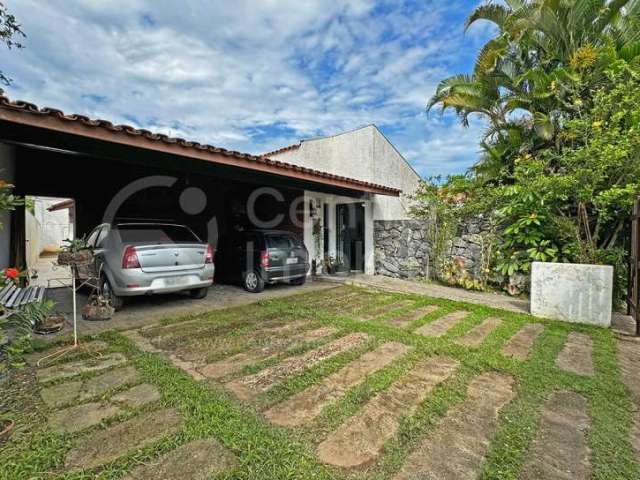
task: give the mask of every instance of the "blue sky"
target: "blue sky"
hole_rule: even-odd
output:
[[[309,0],[98,0],[3,0],[18,18],[27,36],[24,49],[2,53],[2,68],[14,81],[6,90],[9,97],[135,126],[242,151],[258,154],[308,138],[333,134],[374,122],[423,176],[464,172],[476,160],[482,124],[476,120],[468,129],[461,128],[453,115],[425,114],[425,105],[441,78],[471,70],[476,52],[491,33],[489,25],[477,25],[463,33],[464,17],[480,2],[468,0],[431,1]]]

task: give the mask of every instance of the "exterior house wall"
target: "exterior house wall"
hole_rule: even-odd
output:
[[[269,157],[289,163],[319,170],[334,174],[400,189],[403,193],[400,198],[374,194],[371,198],[374,220],[409,220],[408,212],[410,205],[409,197],[414,193],[420,182],[420,177],[381,132],[375,126],[371,125],[363,128],[329,137],[302,141],[298,147],[279,152]]]
[[[371,125],[363,128],[329,137],[302,141],[299,146],[283,150],[269,156],[278,160],[351,178],[401,189],[402,193],[399,198],[381,195],[370,195],[364,203],[365,207],[365,273],[405,277],[424,276],[423,262],[426,257],[426,246],[417,246],[424,238],[419,235],[424,229],[409,217],[410,199],[420,182],[420,177],[382,133],[375,126]],[[330,237],[329,255],[336,256],[335,236],[335,204],[341,203],[363,202],[359,199],[344,198],[307,192],[308,196],[330,203]],[[305,220],[305,243],[320,266],[323,256],[322,240],[319,249],[312,233],[313,223],[311,218]],[[407,238],[406,231],[411,232]],[[386,228],[392,224],[394,228]]]
[[[0,270],[9,266],[11,234],[11,212],[0,212]],[[15,166],[16,164],[14,147],[0,143],[0,179],[10,183],[15,182]]]

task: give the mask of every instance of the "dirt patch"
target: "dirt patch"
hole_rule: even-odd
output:
[[[466,311],[455,311],[426,324],[415,331],[415,333],[425,336],[439,337],[444,335],[460,321],[470,313]]]
[[[396,327],[403,328],[411,324],[412,322],[420,319],[427,315],[432,313],[438,309],[439,307],[435,305],[426,305],[410,312],[401,315],[390,319],[388,323]]]
[[[114,353],[103,356],[51,366],[41,369],[36,372],[36,376],[39,382],[45,382],[69,378],[84,373],[100,371],[126,363],[126,357],[120,353]]]
[[[82,402],[95,397],[102,395],[109,390],[124,385],[138,382],[140,379],[139,373],[132,367],[125,367],[109,371],[92,378],[82,381],[72,381],[49,387],[42,389],[40,393],[45,404],[50,407],[58,407],[69,404],[73,402]]]
[[[492,333],[503,322],[500,318],[491,317],[486,319],[481,323],[473,328],[454,342],[458,344],[467,347],[479,347],[488,335]]]
[[[366,376],[383,368],[406,353],[409,348],[405,345],[397,342],[389,342],[374,350],[366,353],[337,372],[327,377],[321,384],[310,387],[271,409],[265,413],[266,418],[275,424],[289,427],[301,425],[316,417],[326,405],[341,397],[351,388],[363,381]]]
[[[589,376],[595,374],[594,370],[592,358],[593,343],[591,337],[588,335],[576,332],[570,332],[563,347],[555,361],[558,368],[579,375]]]
[[[513,336],[506,342],[501,351],[503,355],[512,357],[522,361],[526,360],[529,356],[537,337],[544,331],[544,325],[537,323],[527,324],[524,326]]]
[[[285,359],[281,363],[267,368],[253,375],[230,382],[226,385],[238,398],[246,400],[266,391],[287,377],[294,375],[336,355],[364,344],[369,336],[363,333],[355,333],[338,339],[303,354]]]
[[[293,337],[287,337],[276,340],[264,347],[250,350],[246,352],[242,352],[222,360],[208,364],[197,369],[201,374],[208,378],[219,379],[231,374],[239,372],[247,366],[271,358],[278,353],[295,345],[319,339],[336,333],[337,329],[330,327],[323,327],[318,329],[312,330]]]
[[[523,480],[545,479],[552,480],[579,480],[591,478],[590,453],[587,443],[586,435],[590,425],[590,421],[587,411],[587,402],[585,398],[574,392],[562,391],[552,395],[543,408],[540,429],[530,449],[529,458],[523,469],[519,478]]]
[[[324,463],[347,468],[361,466],[374,461],[382,451],[384,443],[396,435],[401,416],[411,416],[436,385],[453,375],[459,364],[457,360],[446,357],[432,357],[418,364],[399,380],[392,384],[388,390],[378,394],[358,413],[349,419],[317,447],[318,458]]]
[[[55,431],[69,433],[75,432],[97,425],[103,420],[117,415],[122,412],[118,407],[111,405],[103,405],[99,403],[87,403],[81,405],[70,407],[53,413],[49,418],[48,424],[49,428]]]
[[[205,480],[231,469],[237,464],[236,457],[214,439],[206,439],[189,442],[162,456],[151,463],[137,467],[126,476],[123,480],[146,480],[169,479],[194,480]]]
[[[448,413],[442,422],[407,459],[400,472],[395,476],[393,480],[472,480],[478,477],[482,462],[488,451],[490,443],[497,429],[499,412],[513,397],[513,377],[492,372],[477,376],[469,385],[466,399],[458,406]]]
[[[391,303],[377,307],[372,310],[369,310],[365,313],[357,318],[358,320],[367,321],[383,315],[387,313],[409,307],[415,303],[413,300],[398,300]]]
[[[135,417],[127,421],[96,432],[88,437],[82,439],[80,445],[68,453],[65,460],[65,467],[70,470],[92,468],[112,461],[132,450],[140,449],[168,435],[175,433],[181,426],[183,422],[181,415],[174,409],[166,409],[158,411],[153,411]]]
[[[160,392],[153,386],[149,384],[140,384],[112,397],[110,401],[115,404],[122,405],[129,408],[138,408],[144,405],[160,400],[161,396]]]

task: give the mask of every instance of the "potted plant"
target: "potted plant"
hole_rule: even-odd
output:
[[[11,283],[18,287],[24,286],[27,275],[27,270],[20,271],[19,269],[12,267],[8,267],[1,271],[0,272],[0,287],[3,287]]]
[[[336,268],[337,268],[335,259],[331,256],[326,256],[323,261],[324,266],[324,270],[330,275],[334,275],[336,272]]]
[[[93,249],[87,245],[86,240],[84,237],[71,240],[67,239],[63,241],[66,243],[58,254],[58,258],[57,261],[59,265],[72,265],[79,266],[92,264],[94,261]]]
[[[23,325],[30,325],[35,333],[40,334],[47,334],[54,333],[62,329],[65,320],[63,315],[58,313],[54,313],[55,301],[47,299],[40,302],[32,302],[21,307],[20,310],[12,315],[12,320],[20,322]]]
[[[82,317],[86,320],[94,320],[103,321],[111,319],[115,311],[115,310],[110,301],[100,294],[92,294],[89,299],[88,303],[82,308]]]

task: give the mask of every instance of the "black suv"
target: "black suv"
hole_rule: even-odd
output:
[[[278,282],[288,282],[295,285],[301,285],[305,283],[307,273],[309,269],[309,254],[304,244],[297,236],[290,232],[277,230],[250,230],[237,232],[226,238],[222,238],[219,243],[216,255],[216,281],[240,282],[247,291],[255,293],[260,292],[264,289],[265,284],[272,284]]]

